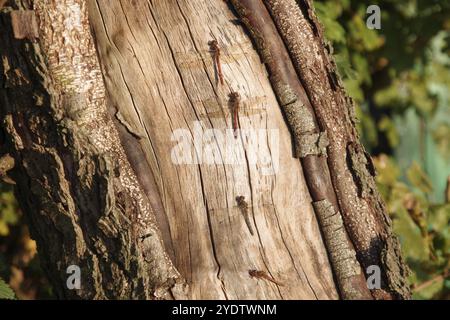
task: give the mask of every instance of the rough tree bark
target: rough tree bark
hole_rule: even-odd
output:
[[[220,1],[200,0],[7,0],[0,12],[0,108],[2,153],[16,164],[10,175],[16,182],[16,194],[25,212],[44,266],[59,298],[222,299],[360,299],[409,298],[405,268],[385,210],[375,186],[370,158],[361,146],[354,126],[353,105],[342,88],[331,56],[309,0]],[[369,265],[380,265],[383,280],[381,290],[367,290],[365,270]],[[240,95],[239,125],[243,129],[235,140],[228,96],[234,91]],[[66,267],[74,264],[81,267],[82,285],[78,291],[66,287]],[[176,146],[180,136],[191,144],[192,163],[177,163]],[[209,43],[216,39],[220,50],[219,69]],[[265,161],[253,161],[255,148]],[[224,135],[207,134],[211,128],[220,130]],[[216,162],[208,163],[204,158],[213,155]],[[259,130],[256,139],[249,129]]]

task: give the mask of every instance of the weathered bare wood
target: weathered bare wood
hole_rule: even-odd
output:
[[[235,18],[224,1],[113,1],[100,0],[90,2],[90,16],[111,105],[120,113],[124,127],[130,127],[136,142],[141,145],[142,153],[136,155],[136,162],[147,162],[153,173],[169,222],[171,239],[175,253],[175,265],[190,284],[190,298],[327,299],[337,297],[328,261],[299,162],[293,158],[290,137],[264,68],[250,41],[240,26],[233,23]],[[271,141],[270,132],[266,130],[258,148],[279,161],[279,171],[266,173],[263,165],[251,163],[248,159],[237,165],[217,164],[201,164],[179,165],[172,163],[171,152],[177,142],[170,142],[173,132],[181,128],[187,129],[190,136],[194,136],[196,120],[202,120],[202,127],[231,131],[231,117],[218,117],[214,111],[228,108],[228,95],[233,91],[240,93],[241,105],[262,111],[256,114],[242,110],[239,122],[243,129],[277,129],[279,136],[278,142]],[[218,84],[209,42],[215,39],[219,42],[225,86]],[[254,235],[251,234],[236,200],[237,196],[244,196],[248,204]],[[249,276],[249,270],[263,271],[286,286],[281,286]],[[245,154],[247,137],[242,134],[231,147],[232,154]],[[222,146],[218,152],[223,160],[228,153]],[[138,177],[147,173],[138,171]]]

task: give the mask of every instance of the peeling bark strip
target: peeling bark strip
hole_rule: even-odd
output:
[[[328,150],[328,163],[346,227],[359,255],[358,257],[365,269],[371,265],[379,265],[385,270],[381,293],[373,291],[374,296],[386,296],[386,290],[394,298],[410,298],[410,293],[406,278],[408,272],[401,256],[398,240],[392,234],[391,223],[381,198],[375,187],[374,174],[371,170],[371,159],[360,155],[364,152],[354,125],[355,121],[353,101],[346,94],[336,70],[336,66],[331,55],[330,45],[325,43],[321,26],[316,17],[311,0],[263,0],[267,7],[288,49],[292,60],[314,108],[320,127],[327,132],[330,143]],[[385,264],[388,260],[397,267]]]
[[[17,39],[28,39],[33,40],[38,38],[39,34],[38,29],[35,12],[31,10],[16,10],[11,12],[11,20],[14,36]]]
[[[342,298],[347,299],[371,299],[371,295],[367,287],[364,275],[355,256],[353,246],[347,235],[343,225],[339,224],[340,214],[336,196],[333,188],[324,150],[327,144],[326,133],[322,133],[316,121],[312,107],[307,95],[298,78],[289,56],[267,10],[262,2],[249,0],[230,0],[248,30],[270,75],[270,81],[287,119],[288,124],[292,132],[296,148],[295,153],[300,158],[309,190],[312,198],[317,204],[315,209],[320,224]],[[324,211],[322,203],[329,204]],[[338,217],[330,220],[330,215]]]
[[[320,200],[322,201],[312,202],[322,227],[322,231],[329,248],[332,259],[339,267],[336,268],[337,275],[335,276],[339,279],[350,279],[356,277],[361,274],[361,269],[356,258],[356,254],[353,248],[349,246],[346,237],[347,237],[344,224],[340,213],[335,211],[332,204],[327,200]],[[347,294],[349,298],[358,296],[358,293],[353,293],[354,288],[348,284],[350,282],[342,282],[342,285],[347,287],[341,288],[341,291]]]
[[[19,168],[13,173],[18,185],[17,194],[28,218],[33,236],[37,241],[40,253],[57,295],[66,298],[104,299],[111,298],[183,298],[185,285],[166,254],[149,200],[139,184],[120,143],[118,132],[107,112],[105,90],[89,26],[85,0],[36,0],[33,4],[39,23],[39,43],[33,44],[28,41],[15,39],[13,30],[24,30],[20,18],[13,23],[11,14],[3,10],[0,17],[0,54],[3,62],[0,66],[0,116],[3,123],[9,150]],[[81,268],[82,281],[81,290],[69,290],[66,286],[66,268],[73,263]],[[15,10],[29,10],[28,1],[8,1]]]
[[[300,140],[300,144],[297,153],[300,158],[304,158],[309,155],[326,156],[327,154],[326,149],[329,143],[326,132],[316,133],[307,135],[303,135]]]

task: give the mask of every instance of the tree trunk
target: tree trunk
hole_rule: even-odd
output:
[[[222,299],[335,299],[408,298],[405,269],[383,205],[375,187],[370,159],[360,144],[354,126],[353,108],[343,89],[309,1],[279,0],[252,1],[168,0],[8,0],[0,13],[0,94],[2,129],[2,153],[14,157],[16,167],[10,172],[16,183],[16,192],[38,246],[43,265],[59,298]],[[369,265],[379,265],[382,271],[382,288],[369,291],[365,271]],[[67,266],[81,267],[81,289],[72,290],[66,286]],[[212,39],[218,42],[218,49],[213,50]],[[233,114],[239,102],[239,114]]]

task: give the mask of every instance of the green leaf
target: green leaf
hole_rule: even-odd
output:
[[[397,132],[397,128],[396,128],[394,123],[389,117],[385,116],[383,116],[380,121],[379,120],[378,126],[380,130],[381,131],[385,133],[391,147],[395,147],[398,145],[399,141],[399,137]]]
[[[4,300],[5,299],[10,300],[14,300],[16,299],[14,291],[0,278],[0,300]]]
[[[429,178],[426,174],[422,169],[418,163],[414,161],[409,169],[408,169],[406,174],[408,179],[414,187],[418,188],[420,190],[424,193],[427,194],[432,192],[433,190],[432,184]]]
[[[445,228],[449,226],[450,222],[450,204],[444,204],[440,205],[435,205],[430,208],[429,223],[431,228],[436,231],[438,232],[442,232],[446,229]]]

